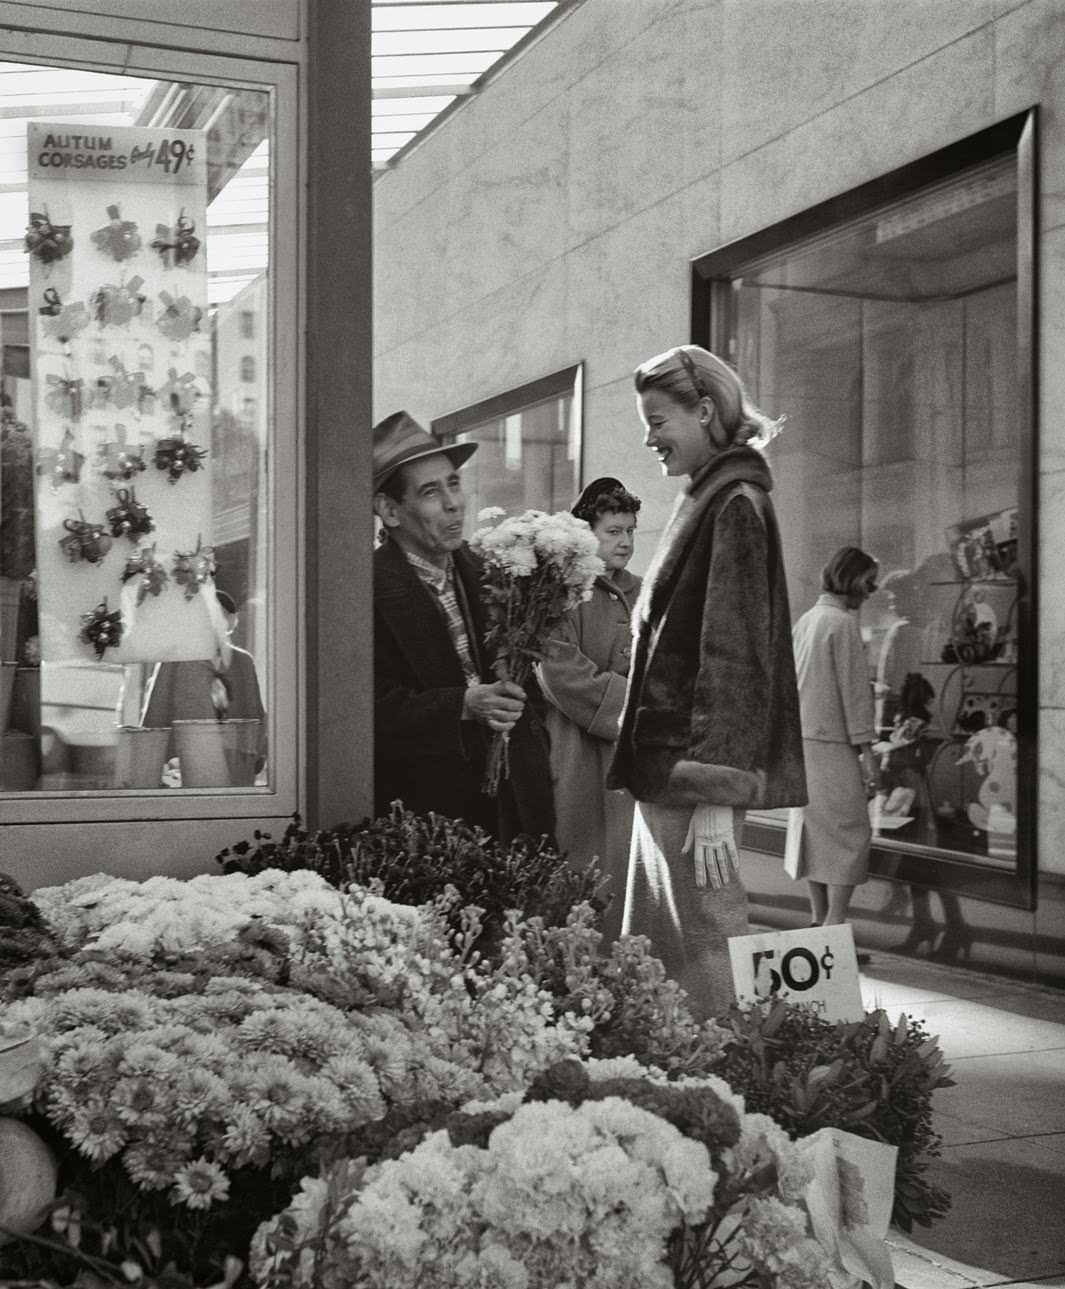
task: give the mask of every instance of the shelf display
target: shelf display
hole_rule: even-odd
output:
[[[881,789],[887,802],[905,792],[907,826],[895,825],[898,839],[1013,862],[1016,850],[1017,750],[1016,731],[1017,583],[1003,572],[1005,556],[988,576],[962,577],[925,582],[920,605],[904,600],[894,606],[901,623],[886,633],[883,653],[897,647],[902,655],[894,670],[882,658],[878,673],[880,684],[880,740],[874,749],[881,758]],[[956,539],[982,546],[994,536],[1009,542],[1008,532],[1017,530],[1015,509],[993,529],[989,519],[951,529]],[[984,569],[969,547],[962,555],[952,546],[953,565]],[[897,674],[903,665],[910,669],[900,685]],[[891,810],[884,803],[883,814],[890,820]],[[1016,571],[1015,552],[1009,566]]]

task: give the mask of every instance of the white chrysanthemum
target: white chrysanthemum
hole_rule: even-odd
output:
[[[803,1212],[771,1196],[751,1198],[746,1205],[736,1231],[736,1242],[746,1258],[760,1268],[775,1276],[791,1258],[791,1251],[806,1238],[806,1218]]]
[[[358,1121],[367,1122],[382,1117],[386,1109],[377,1076],[369,1063],[354,1052],[337,1054],[323,1067],[322,1076],[337,1087],[342,1098]]]
[[[202,1120],[214,1120],[222,1118],[226,1112],[235,1091],[227,1081],[206,1069],[188,1065],[182,1069],[180,1078],[174,1082],[170,1094],[173,1113],[179,1122],[190,1126]]]
[[[476,1275],[468,1277],[465,1283],[485,1285],[485,1289],[529,1289],[530,1279],[529,1274],[520,1261],[503,1245],[488,1240],[483,1242],[476,1259]]]
[[[67,1135],[78,1150],[96,1163],[101,1164],[116,1154],[126,1145],[128,1138],[127,1128],[111,1107],[98,1098],[90,1098],[80,1105],[74,1106],[70,1121],[63,1125]]]
[[[472,1116],[484,1113],[502,1113],[512,1116],[524,1101],[525,1091],[520,1089],[504,1093],[493,1099],[476,1099],[468,1101],[460,1107],[461,1113]]]
[[[199,1158],[178,1169],[175,1174],[171,1197],[175,1204],[183,1204],[192,1209],[207,1210],[216,1202],[226,1199],[229,1193],[229,1178],[215,1161]]]
[[[537,567],[537,560],[535,551],[526,546],[514,546],[501,553],[500,562],[505,571],[511,575],[519,578],[531,575]]]
[[[248,1105],[242,1104],[232,1107],[222,1139],[222,1151],[238,1167],[267,1156],[270,1142],[270,1133],[262,1117]]]
[[[156,1036],[154,1032],[151,1037],[134,1038],[122,1050],[117,1069],[121,1075],[129,1077],[142,1077],[155,1080],[167,1079],[178,1067],[180,1062],[173,1052],[166,1050],[155,1041]]]
[[[763,1114],[751,1113],[741,1117],[741,1136],[731,1152],[732,1171],[741,1176],[771,1164],[776,1169],[778,1190],[786,1201],[799,1201],[813,1177],[813,1167],[801,1150],[775,1121]]]
[[[132,1144],[123,1152],[122,1161],[125,1168],[132,1181],[139,1187],[149,1190],[160,1190],[170,1185],[174,1175],[174,1161],[158,1149],[153,1142],[141,1141]]]
[[[648,1080],[648,1068],[640,1063],[633,1055],[624,1055],[610,1058],[589,1058],[585,1064],[591,1082],[598,1082],[616,1079],[638,1078]]]

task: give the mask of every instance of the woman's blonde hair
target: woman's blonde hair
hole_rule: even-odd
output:
[[[711,352],[693,344],[676,347],[647,360],[635,369],[634,382],[637,394],[649,389],[658,389],[683,407],[694,410],[703,398],[710,398],[717,412],[719,421],[730,446],[749,446],[762,449],[778,432],[785,418],[773,420],[753,404],[735,370]]]

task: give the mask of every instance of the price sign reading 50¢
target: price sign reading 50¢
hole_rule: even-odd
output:
[[[738,1001],[745,1005],[779,998],[806,1006],[831,1021],[860,1019],[864,1015],[852,928],[847,924],[781,932],[769,932],[730,938],[729,949],[735,990]]]

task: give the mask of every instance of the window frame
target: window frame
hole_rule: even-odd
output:
[[[578,484],[584,480],[584,363],[580,362],[431,420],[430,431],[444,444],[454,443],[458,436],[488,421],[499,420],[564,394],[571,396],[576,423],[577,443],[575,458]]]
[[[988,867],[954,852],[903,843],[873,844],[869,874],[917,886],[946,890],[990,902],[1031,910],[1037,905],[1038,857],[1038,530],[1038,222],[1038,110],[1036,106],[796,214],[776,224],[691,260],[691,341],[734,361],[735,349],[731,326],[732,279],[743,265],[873,212],[876,208],[912,195],[981,163],[1009,155],[1015,156],[1017,179],[1017,351],[1019,403],[1019,495],[1018,670],[1017,861],[1013,871]],[[784,827],[752,819],[744,828],[744,844],[754,850],[783,856]]]
[[[299,135],[300,91],[298,66],[280,59],[232,57],[144,44],[37,32],[23,33],[0,58],[0,63],[17,62],[208,84],[268,93],[272,98],[268,299],[266,353],[271,375],[268,397],[270,471],[265,502],[272,541],[264,590],[267,599],[270,675],[260,678],[271,728],[269,787],[128,791],[88,795],[57,792],[0,793],[0,825],[235,819],[285,816],[297,811],[305,749],[300,733],[305,688],[299,661],[300,612],[280,608],[300,604],[301,488],[292,484],[302,478],[302,284],[299,235],[301,207]],[[282,187],[278,175],[291,176]]]

